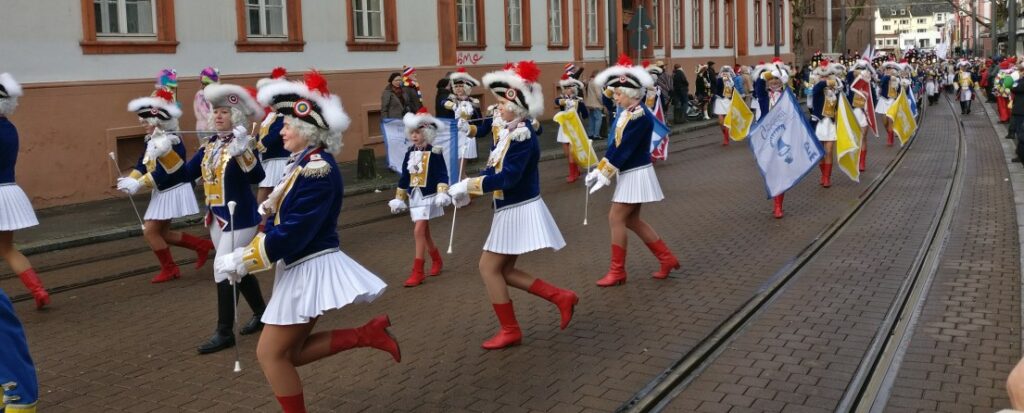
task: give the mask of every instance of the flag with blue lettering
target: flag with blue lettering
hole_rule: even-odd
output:
[[[405,126],[402,119],[383,118],[380,125],[384,138],[388,167],[396,172],[401,173],[403,167],[402,162],[411,143],[405,133]],[[445,148],[442,154],[448,167],[449,183],[453,184],[459,181],[461,175],[459,157],[459,142],[457,124],[456,119],[446,118],[437,118],[446,124],[446,128],[439,129],[432,145]]]
[[[791,91],[787,89],[785,98],[780,99],[778,103],[751,128],[749,135],[750,147],[765,181],[765,188],[769,199],[785,192],[795,185],[820,162],[824,155],[824,150],[819,141],[815,138],[810,126],[802,114],[798,103]]]
[[[911,113],[912,113],[914,117],[918,117],[918,109],[915,96],[913,89],[908,89],[907,91]]]

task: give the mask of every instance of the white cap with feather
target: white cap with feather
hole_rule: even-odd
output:
[[[161,122],[165,122],[177,119],[182,116],[182,112],[174,100],[173,93],[166,89],[162,88],[154,92],[153,95],[134,99],[130,101],[127,107],[128,111],[136,113],[142,119],[155,118]]]
[[[535,118],[543,114],[544,108],[542,87],[537,82],[541,72],[534,61],[521,61],[513,65],[509,65],[503,70],[491,72],[483,76],[482,83],[487,88],[497,97],[508,101],[525,110],[529,116]]]
[[[290,81],[275,82],[267,85],[260,89],[257,95],[258,102],[283,115],[290,116],[337,135],[340,140],[340,134],[346,130],[352,121],[344,111],[340,98],[336,95],[330,94],[325,80],[316,70],[306,74],[304,82]]]
[[[23,91],[19,83],[10,74],[5,72],[6,73],[0,73],[0,98],[16,98],[22,96]]]
[[[204,95],[206,99],[210,104],[212,108],[225,107],[230,107],[239,109],[246,117],[253,119],[263,117],[264,113],[264,109],[257,101],[255,96],[256,92],[248,88],[233,84],[219,83],[213,83],[204,87]]]
[[[436,137],[437,131],[445,127],[445,123],[439,120],[430,114],[425,107],[421,107],[417,113],[406,113],[402,120],[405,127],[405,131],[408,137],[414,131],[420,129],[427,131],[427,133],[422,133],[423,138],[428,144],[432,144],[435,137]]]
[[[606,87],[623,87],[635,89],[645,89],[654,86],[654,81],[648,72],[641,67],[633,65],[632,61],[627,55],[623,54],[619,58],[617,64],[606,69],[597,74],[594,80],[596,84]]]

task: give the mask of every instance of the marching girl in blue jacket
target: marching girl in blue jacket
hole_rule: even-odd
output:
[[[36,217],[30,201],[25,193],[15,182],[15,169],[19,148],[19,135],[14,125],[8,118],[15,110],[18,104],[18,99],[22,94],[22,88],[9,73],[0,73],[0,254],[14,272],[34,297],[36,308],[40,309],[50,303],[50,297],[28,259],[13,245],[13,231],[38,225],[38,221]]]
[[[828,189],[831,185],[831,173],[833,168],[834,146],[837,139],[837,114],[840,96],[846,92],[842,80],[846,76],[846,68],[840,64],[835,63],[829,64],[828,60],[823,60],[821,64],[815,71],[819,75],[819,80],[812,89],[812,96],[811,125],[817,139],[825,149],[825,155],[819,165],[821,176],[820,186]]]
[[[609,132],[609,144],[604,158],[600,160],[596,168],[587,175],[586,182],[593,192],[611,183],[611,178],[619,176],[609,213],[609,224],[611,228],[611,263],[608,273],[596,283],[603,287],[625,284],[627,276],[625,268],[627,229],[632,231],[640,237],[660,262],[660,270],[652,274],[655,278],[665,279],[672,270],[680,267],[679,262],[653,228],[640,218],[641,207],[645,203],[661,201],[664,197],[649,155],[654,120],[653,116],[643,103],[644,91],[653,85],[653,77],[641,67],[634,66],[629,58],[623,54],[616,65],[604,70],[595,77],[595,83],[611,91],[615,104],[623,110],[616,115]]]
[[[216,259],[215,268],[237,280],[276,266],[273,294],[262,319],[266,324],[257,348],[257,356],[266,377],[284,412],[305,412],[302,382],[295,368],[348,349],[359,347],[372,347],[390,353],[396,361],[400,360],[399,346],[386,329],[391,323],[386,315],[376,317],[362,327],[312,333],[318,318],[326,312],[354,303],[371,302],[385,292],[386,284],[339,249],[337,222],[342,205],[343,182],[333,154],[342,148],[341,134],[350,123],[339,98],[328,91],[326,82],[317,72],[306,74],[306,82],[280,82],[260,89],[259,101],[286,117],[282,134],[284,147],[292,154],[283,179],[259,209],[268,219],[266,229],[248,244]]]
[[[892,121],[886,114],[890,106],[894,104],[902,89],[902,84],[898,75],[899,64],[892,61],[887,61],[882,64],[880,68],[883,74],[880,76],[879,85],[880,94],[875,109],[875,113],[883,115],[885,127],[887,131],[887,146],[892,146],[894,142],[894,133]]]
[[[443,208],[451,204],[451,199],[447,193],[449,180],[447,168],[441,147],[433,147],[432,144],[438,130],[446,126],[427,112],[426,107],[422,107],[417,114],[406,113],[403,118],[406,133],[412,144],[407,150],[402,163],[402,173],[396,189],[396,197],[388,203],[392,213],[399,213],[408,209],[414,225],[415,251],[414,264],[411,274],[404,284],[407,287],[415,287],[422,283],[425,277],[423,267],[425,263],[424,252],[429,252],[432,262],[429,274],[433,276],[439,275],[443,267],[441,255],[431,237],[429,220],[443,215]]]
[[[877,97],[873,80],[875,74],[873,65],[867,60],[862,58],[854,62],[846,77],[847,93],[847,98],[853,108],[853,112],[861,129],[859,167],[859,171],[863,172],[866,168],[867,136],[869,129],[869,116],[875,116],[874,112],[868,114],[869,103],[872,108],[877,102]],[[864,85],[869,89],[865,93],[861,87],[854,87],[859,85]]]
[[[565,242],[540,193],[538,164],[540,156],[540,143],[529,118],[543,114],[543,98],[541,85],[536,83],[540,73],[534,61],[521,61],[509,70],[495,71],[484,76],[482,82],[500,101],[501,118],[505,125],[499,132],[498,139],[489,155],[486,167],[481,176],[460,181],[449,188],[449,193],[459,208],[468,203],[470,195],[480,196],[488,192],[492,192],[495,211],[490,232],[484,246],[479,266],[488,295],[501,327],[497,334],[482,343],[483,349],[497,349],[521,344],[522,335],[508,290],[509,286],[527,291],[555,304],[560,312],[562,330],[570,323],[578,297],[574,292],[556,287],[517,268],[516,263],[520,255],[545,248],[557,250],[565,246]]]
[[[780,58],[775,57],[769,65],[759,65],[757,70],[758,78],[753,85],[754,100],[758,105],[757,116],[756,120],[759,120],[765,116],[773,109],[780,99],[784,99],[790,77],[790,68],[782,62]],[[783,203],[785,193],[773,197],[774,205],[773,216],[777,219],[784,218]]]
[[[581,121],[588,118],[589,114],[588,108],[583,103],[582,93],[584,86],[582,82],[570,76],[569,73],[564,73],[558,83],[563,93],[554,100],[555,104],[559,109],[559,111],[576,111]],[[559,128],[556,138],[557,142],[562,143],[563,151],[569,163],[569,173],[565,182],[572,183],[578,179],[580,172],[571,151],[569,138],[563,130]]]
[[[191,180],[202,178],[207,209],[206,222],[219,258],[236,248],[247,244],[255,237],[260,219],[251,186],[264,179],[265,174],[254,152],[253,138],[249,136],[246,126],[249,119],[256,119],[264,113],[252,95],[252,91],[237,85],[218,83],[206,86],[204,93],[213,109],[209,123],[218,133],[207,140],[186,165]],[[234,292],[228,274],[214,270],[218,298],[217,327],[211,338],[197,349],[200,354],[213,353],[236,345],[233,330],[234,310]],[[253,318],[239,330],[241,335],[248,335],[261,330],[263,326],[260,320],[266,306],[257,280],[250,276],[241,278],[237,288],[245,298],[253,312]],[[232,225],[228,206],[231,201],[237,202]]]
[[[256,198],[258,203],[265,201],[275,186],[281,181],[290,153],[284,149],[282,139],[280,134],[284,124],[284,118],[275,111],[269,111],[261,123],[256,144],[257,151],[265,174],[264,178],[258,185]],[[272,72],[270,78],[260,79],[257,83],[257,89],[278,81],[288,81],[285,77],[287,73],[285,68],[277,67]],[[261,222],[261,230],[265,223]]]
[[[175,245],[194,250],[197,255],[196,268],[203,267],[214,245],[210,240],[199,238],[187,233],[170,230],[171,220],[199,213],[194,193],[194,184],[185,167],[186,149],[180,138],[172,132],[178,130],[178,119],[182,113],[169,90],[159,89],[153,96],[138,98],[129,102],[128,111],[135,113],[146,131],[146,148],[128,177],[118,178],[117,189],[128,194],[134,194],[143,188],[152,188],[152,196],[144,217],[144,238],[156,255],[161,267],[160,272],[150,280],[152,284],[166,282],[180,277],[180,270],[174,261],[169,245]]]
[[[452,92],[443,103],[444,108],[453,112],[457,123],[460,147],[459,152],[459,159],[455,162],[461,162],[461,159],[474,159],[478,157],[476,141],[478,127],[481,121],[480,101],[470,95],[472,88],[479,85],[479,81],[467,73],[465,67],[459,67],[456,72],[452,72],[448,78]]]
[[[724,118],[730,109],[734,89],[742,86],[736,84],[735,80],[737,76],[735,72],[731,66],[723,65],[715,81],[713,88],[713,92],[715,96],[714,103],[714,113],[718,115],[720,128],[723,135],[723,141],[722,146],[729,146],[729,136],[728,129],[724,123]]]

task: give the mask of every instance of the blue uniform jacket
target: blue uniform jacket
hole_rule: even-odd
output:
[[[578,101],[576,105],[576,111],[581,120],[583,119],[587,119],[589,115],[589,111],[585,104],[584,105],[582,99],[578,99],[574,98]],[[563,102],[568,98],[559,97],[554,99],[554,102],[557,107],[559,107],[560,112],[566,110],[567,105]]]
[[[827,80],[821,80],[815,84],[812,91],[811,128],[816,128],[818,121],[823,118],[823,112],[825,101],[825,90],[827,86]]]
[[[531,121],[518,121],[511,135],[508,146],[501,158],[493,164],[489,161],[487,167],[480,176],[469,180],[469,193],[473,195],[482,195],[488,192],[494,192],[494,208],[499,209],[533,199],[540,195],[539,176],[538,164],[540,155],[540,147],[537,133],[533,129]]]
[[[26,411],[35,411],[36,403],[38,399],[38,384],[34,364],[29,351],[25,334],[22,326],[14,311],[12,304],[5,292],[0,289],[0,350],[0,384],[14,383],[14,386],[2,391],[2,395],[8,400],[7,408],[11,410]],[[3,411],[3,403],[0,403],[0,411]]]
[[[645,105],[640,104],[633,108],[622,111],[616,115],[610,125],[609,130],[608,144],[604,158],[600,161],[597,167],[606,177],[610,177],[616,173],[633,169],[651,164],[650,153],[654,116]],[[630,120],[621,129],[618,125],[619,118],[623,116],[631,116]]]
[[[309,148],[295,161],[299,164],[284,177],[286,189],[275,207],[276,213],[268,222],[265,232],[258,235],[243,252],[243,261],[250,273],[269,269],[277,260],[283,260],[287,265],[314,254],[338,249],[340,244],[337,228],[338,217],[342,208],[343,192],[343,179],[331,154],[319,148]]]
[[[753,84],[753,95],[759,107],[759,117],[755,121],[765,116],[768,112],[770,104],[767,83],[764,79],[758,78]]]
[[[149,174],[157,189],[163,191],[177,186],[184,183],[194,185],[194,179],[190,178],[185,166],[184,160],[187,159],[186,150],[184,144],[180,142],[172,146],[172,152],[154,161],[148,166],[143,162],[144,154],[140,156],[136,164],[133,168],[133,178],[137,175],[142,176]]]
[[[15,183],[15,165],[17,160],[19,148],[19,140],[18,133],[13,123],[5,117],[0,116],[0,184]]]
[[[286,159],[292,154],[284,148],[281,134],[284,124],[284,115],[277,114],[275,120],[268,126],[261,129],[258,147],[261,160],[282,159]]]
[[[404,200],[413,188],[420,188],[422,196],[432,195],[440,191],[446,191],[449,183],[449,178],[446,164],[442,153],[435,151],[431,144],[421,149],[417,149],[414,145],[408,149],[401,164],[401,170],[402,174],[397,185],[397,197]],[[421,163],[423,172],[413,177],[408,168],[410,154],[414,151],[424,151],[430,154]]]
[[[265,178],[265,173],[261,165],[251,151],[237,157],[231,157],[226,154],[228,143],[223,143],[223,148],[218,150],[218,144],[213,142],[219,137],[213,135],[207,143],[202,146],[186,165],[188,174],[190,180],[203,178],[207,209],[207,225],[217,224],[223,230],[228,230],[230,217],[227,205],[231,200],[236,202],[234,221],[234,228],[247,228],[256,226],[262,221],[257,211],[257,202],[250,185],[257,184]],[[213,170],[205,170],[206,157],[215,153],[222,159]],[[240,164],[239,158],[243,159],[246,165]]]

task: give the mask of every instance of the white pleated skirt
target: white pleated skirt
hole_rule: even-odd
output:
[[[146,220],[168,220],[198,214],[199,211],[198,206],[192,186],[187,183],[183,183],[163,191],[154,189],[150,203],[147,208],[144,218]]]
[[[973,92],[971,89],[967,88],[961,88],[959,95],[959,101],[963,102],[972,100]]]
[[[491,230],[482,250],[500,254],[513,255],[519,255],[529,252],[546,248],[557,250],[563,248],[566,244],[554,220],[542,198],[538,196],[534,199],[510,206],[503,207],[495,211],[492,221]]]
[[[853,111],[855,117],[860,127],[863,128],[868,126],[868,119],[864,108],[854,108]]]
[[[824,142],[837,141],[837,130],[835,122],[830,118],[826,117],[818,121],[815,130],[815,134],[819,141]]]
[[[288,162],[288,158],[276,158],[262,161],[262,166],[265,173],[265,177],[258,185],[259,188],[274,188],[283,179],[286,168]]]
[[[664,197],[658,178],[652,164],[648,164],[643,166],[620,172],[618,176],[615,191],[612,198],[612,202],[628,204],[635,204],[662,201]]]
[[[728,114],[731,103],[731,99],[715,98],[714,111],[715,115],[724,115]]]
[[[564,133],[562,128],[560,127],[559,126],[556,137],[556,141],[559,143],[570,143],[568,136]]]
[[[889,98],[884,98],[880,97],[875,107],[875,113],[885,115],[888,110],[894,102],[894,100]]]
[[[13,231],[38,225],[39,224],[30,201],[28,197],[20,187],[12,182],[8,184],[0,184],[0,231]]]
[[[433,219],[444,215],[444,209],[433,204],[436,197],[436,193],[428,196],[423,196],[421,189],[417,187],[413,189],[409,199],[409,210],[411,219],[413,222]]]
[[[308,257],[286,266],[282,260],[277,262],[272,296],[261,319],[265,324],[280,325],[304,324],[328,311],[341,308],[349,304],[372,302],[383,294],[387,286],[381,279],[339,250],[333,249],[314,254]]]

